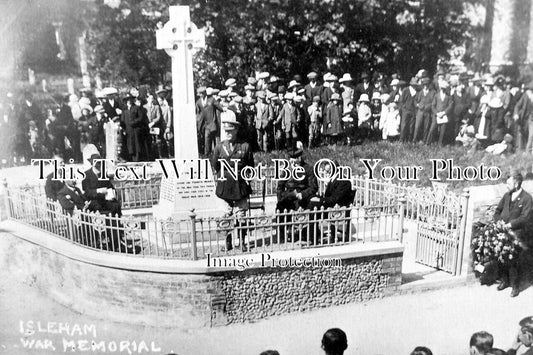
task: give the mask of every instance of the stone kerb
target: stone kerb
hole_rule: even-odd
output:
[[[403,247],[399,242],[393,241],[270,253],[272,258],[282,259],[314,256],[341,260],[341,267],[312,267],[308,268],[284,267],[261,267],[258,262],[262,255],[246,255],[255,260],[252,266],[244,271],[238,271],[233,267],[208,267],[206,260],[188,261],[129,257],[90,250],[12,221],[6,221],[1,224],[3,230],[2,237],[11,241],[8,256],[4,262],[4,267],[37,285],[43,294],[78,312],[95,317],[101,317],[100,309],[106,309],[106,319],[119,322],[188,329],[251,321],[282,314],[383,297],[394,293],[401,283],[401,270]]]

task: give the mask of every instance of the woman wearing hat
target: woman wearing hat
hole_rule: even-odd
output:
[[[343,111],[345,111],[349,110],[348,105],[349,103],[353,101],[354,91],[355,90],[351,87],[353,80],[350,74],[349,73],[345,73],[341,79],[339,80],[341,88],[340,91],[341,91],[341,95],[343,102]]]
[[[221,142],[215,147],[212,158],[212,165],[217,175],[216,196],[225,201],[227,209],[226,212],[226,217],[236,217],[236,227],[243,222],[241,218],[245,217],[246,212],[248,208],[248,198],[252,191],[249,183],[244,180],[240,173],[245,166],[254,166],[253,154],[248,143],[239,140],[237,134],[239,128],[241,124],[236,120],[235,116],[229,116],[222,119],[222,127],[225,132],[226,140]],[[228,170],[224,170],[224,174],[222,175],[221,161],[225,161],[230,166],[234,166],[233,160],[238,160],[238,168],[237,181],[233,178]],[[233,235],[229,232],[226,238],[226,250],[231,250],[233,247]],[[244,250],[246,229],[240,229],[241,235],[236,239],[241,241],[241,246]]]
[[[329,145],[336,144],[342,132],[341,120],[342,118],[342,105],[340,96],[338,93],[334,93],[331,97],[330,101],[326,108],[324,120],[324,124],[323,129],[326,140]]]
[[[360,131],[360,137],[364,139],[369,138],[372,134],[373,128],[372,117],[372,113],[371,109],[368,94],[364,93],[360,96],[357,108],[358,123],[358,127]]]

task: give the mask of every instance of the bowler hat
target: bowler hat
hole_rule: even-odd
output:
[[[340,82],[348,82],[353,81],[352,77],[351,77],[350,73],[345,73],[339,81]]]

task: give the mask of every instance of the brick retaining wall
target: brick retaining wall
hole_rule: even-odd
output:
[[[10,239],[10,247],[3,267],[16,274],[23,280],[38,287],[43,294],[76,311],[87,315],[114,321],[148,325],[190,329],[257,320],[271,316],[378,298],[393,293],[401,283],[401,268],[403,249],[397,242],[374,243],[379,246],[374,250],[368,243],[360,245],[366,250],[354,253],[354,246],[324,248],[315,250],[335,252],[334,257],[341,257],[343,265],[339,268],[253,268],[243,271],[206,269],[206,260],[197,261],[198,271],[175,272],[177,260],[156,260],[169,266],[169,272],[131,271],[121,266],[109,267],[109,259],[117,256],[89,250],[81,251],[106,260],[107,265],[97,265],[68,255],[65,251],[85,248],[60,240],[53,243],[64,243],[66,249],[59,253],[29,239],[40,233],[46,238],[56,238],[48,234],[35,231],[31,236],[25,235],[29,227],[22,226],[13,233],[6,227],[0,237]],[[149,260],[135,257],[122,257],[145,267]],[[351,249],[346,255],[339,254],[339,248]],[[190,261],[183,270],[192,270]],[[295,255],[303,251],[283,252]]]

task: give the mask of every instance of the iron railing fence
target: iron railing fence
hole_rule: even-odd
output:
[[[82,210],[64,211],[58,203],[45,198],[44,194],[32,189],[27,190],[6,188],[7,208],[10,218],[88,248],[111,253],[121,253],[138,257],[148,257],[196,260],[206,258],[208,254],[219,256],[311,248],[357,243],[402,240],[405,205],[401,200],[397,203],[372,206],[359,206],[339,207],[319,210],[281,211],[275,213],[241,217],[200,218],[192,212],[188,218],[159,220],[150,215],[142,216],[112,216]]]

